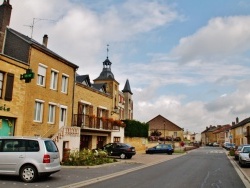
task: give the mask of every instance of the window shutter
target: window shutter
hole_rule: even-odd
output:
[[[14,74],[10,73],[7,73],[6,89],[5,96],[5,100],[7,101],[11,101],[12,99],[13,90],[14,78]]]

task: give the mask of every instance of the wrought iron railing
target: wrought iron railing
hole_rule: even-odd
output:
[[[112,118],[98,117],[93,116],[95,115],[78,114],[74,114],[73,119],[73,126],[81,127],[81,129],[88,129],[88,128],[106,130],[119,130],[121,126],[124,126],[124,124],[122,121],[118,120],[113,120]]]

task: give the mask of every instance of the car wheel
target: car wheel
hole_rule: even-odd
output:
[[[169,152],[168,155],[172,155],[172,152]]]
[[[123,153],[121,153],[120,156],[121,159],[125,159],[126,157],[127,156]]]
[[[239,159],[239,166],[244,167],[244,166],[240,158]]]
[[[20,177],[22,180],[23,181],[28,183],[33,182],[37,179],[38,175],[37,171],[35,167],[30,165],[25,165],[27,166],[22,167],[20,171]]]

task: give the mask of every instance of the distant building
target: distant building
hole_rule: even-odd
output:
[[[164,117],[160,115],[159,115],[147,122],[149,125],[149,136],[154,135],[154,133],[159,133],[159,137],[171,141],[175,140],[176,141],[183,141],[183,129],[177,125],[170,121]]]

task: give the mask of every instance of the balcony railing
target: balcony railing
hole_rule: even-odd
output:
[[[73,125],[74,126],[81,127],[81,129],[89,129],[106,130],[120,130],[120,127],[124,127],[124,123],[122,121],[118,120],[113,120],[112,118],[96,117],[93,115],[78,114],[74,114]]]

